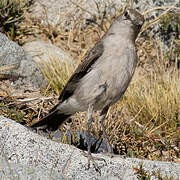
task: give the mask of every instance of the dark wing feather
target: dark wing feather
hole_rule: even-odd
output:
[[[59,101],[62,102],[67,99],[72,95],[75,90],[77,86],[77,84],[82,77],[86,75],[86,73],[90,71],[92,66],[96,61],[102,54],[104,50],[103,44],[100,40],[99,42],[95,44],[95,45],[89,53],[88,52],[84,60],[77,68],[74,72],[65,86],[59,98]]]

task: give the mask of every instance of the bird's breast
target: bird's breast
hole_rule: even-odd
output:
[[[88,73],[80,80],[77,88],[76,89],[75,94],[76,98],[81,106],[87,108],[89,104],[93,104],[96,110],[101,109],[106,106],[114,103],[121,98],[127,88],[130,81],[134,72],[136,65],[136,58],[137,60],[136,54],[135,47],[131,44],[125,47],[126,43],[123,48],[120,46],[117,47],[117,43],[113,50],[111,49],[107,50],[105,46],[104,52],[100,58],[95,62]]]

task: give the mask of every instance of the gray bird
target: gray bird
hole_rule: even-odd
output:
[[[124,13],[118,17],[116,19],[106,33],[87,54],[83,62],[76,69],[65,86],[59,98],[59,103],[51,109],[49,114],[38,122],[32,125],[32,127],[37,127],[42,126],[53,132],[72,115],[77,112],[87,111],[87,116],[88,134],[87,138],[88,150],[88,165],[90,165],[90,160],[93,160],[90,150],[90,130],[93,111],[101,110],[99,121],[101,124],[104,136],[108,144],[108,152],[113,153],[112,147],[110,145],[108,137],[103,123],[109,107],[118,101],[122,96],[126,90],[131,80],[135,70],[137,62],[137,56],[135,46],[135,40],[144,22],[144,17],[140,13],[133,9],[126,9]]]

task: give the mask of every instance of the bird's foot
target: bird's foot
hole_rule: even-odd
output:
[[[95,170],[101,174],[101,172],[100,168],[96,162],[97,161],[104,161],[105,165],[107,165],[106,161],[104,160],[106,159],[95,157],[93,157],[92,154],[89,154],[83,151],[82,150],[82,154],[86,157],[88,158],[88,162],[86,170],[87,169],[91,168],[90,167],[90,163],[91,161],[93,165],[95,169]]]

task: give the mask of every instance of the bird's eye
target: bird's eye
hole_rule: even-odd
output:
[[[124,15],[126,18],[127,19],[131,20],[131,18],[127,10],[126,12],[125,10]]]

